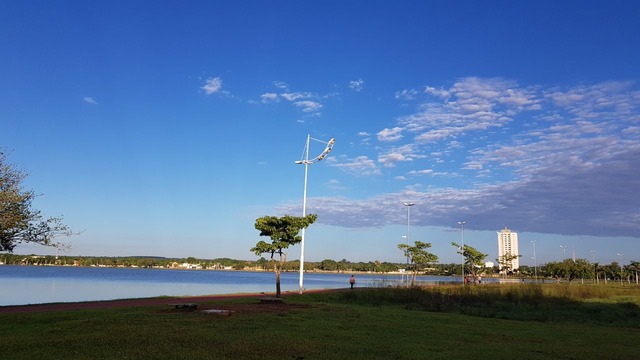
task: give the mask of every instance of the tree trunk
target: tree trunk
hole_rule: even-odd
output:
[[[274,272],[276,276],[276,297],[279,298],[281,293],[280,288],[280,270],[278,264],[275,260],[272,259],[273,267]]]
[[[414,287],[415,286],[415,282],[417,275],[417,269],[414,269],[412,276],[411,285],[411,287]]]

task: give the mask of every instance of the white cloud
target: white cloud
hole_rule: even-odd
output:
[[[279,81],[274,81],[273,83],[274,87],[275,87],[282,90],[288,91],[288,85],[286,83]]]
[[[377,137],[379,141],[389,142],[396,141],[402,138],[402,128],[398,127],[395,127],[391,129],[386,128],[377,133]]]
[[[418,91],[417,91],[413,89],[407,89],[399,91],[398,90],[395,94],[395,99],[410,100],[414,100],[418,94]]]
[[[302,111],[306,113],[315,112],[319,111],[322,107],[323,106],[321,103],[309,100],[302,100],[304,101],[300,101],[294,102],[294,105],[302,108]]]
[[[424,92],[427,94],[431,95],[445,99],[448,99],[450,96],[450,92],[446,90],[442,89],[437,89],[433,87],[427,86],[426,85]]]
[[[447,128],[441,129],[430,130],[423,133],[415,137],[416,141],[431,142],[435,142],[440,140],[444,140],[460,133],[465,129],[463,128]]]
[[[633,82],[617,82],[563,87],[519,86],[516,82],[500,79],[467,78],[459,80],[450,88],[427,87],[422,96],[427,96],[413,114],[398,118],[396,123],[378,132],[377,160],[381,168],[367,155],[333,164],[355,175],[380,174],[385,167],[395,180],[406,180],[406,176],[393,174],[395,163],[404,162],[407,176],[448,177],[453,183],[439,187],[429,184],[429,191],[419,191],[422,184],[364,199],[332,198],[318,198],[313,201],[322,224],[349,227],[373,227],[406,222],[402,211],[388,211],[390,207],[397,208],[399,200],[409,198],[418,203],[430,204],[411,216],[417,226],[453,226],[459,218],[465,218],[474,230],[497,230],[507,225],[521,232],[536,232],[568,235],[637,236],[637,221],[640,217],[640,176],[640,93]],[[389,148],[391,140],[401,145]]]
[[[439,89],[428,86],[424,88],[426,94],[435,96],[436,101],[426,100],[419,106],[419,111],[414,114],[403,117],[398,120],[398,125],[405,131],[416,134],[415,140],[433,143],[454,138],[466,132],[473,131],[484,131],[488,129],[503,127],[513,121],[514,117],[524,112],[539,109],[542,98],[533,88],[521,88],[515,82],[498,79],[472,78],[461,79],[448,89]],[[411,96],[417,93],[410,92]]]
[[[219,76],[214,78],[210,78],[206,80],[205,84],[200,88],[208,95],[210,95],[216,93],[220,91],[222,87],[222,81]]]
[[[357,79],[359,80],[354,80],[349,82],[349,87],[355,91],[358,92],[362,91],[364,88],[364,81],[361,79]]]
[[[323,114],[319,111],[325,106],[321,100],[328,99],[337,95],[333,93],[321,96],[311,92],[305,91],[291,91],[288,85],[283,82],[275,81],[272,85],[279,90],[284,90],[281,92],[269,92],[265,93],[260,96],[260,102],[265,103],[276,103],[283,99],[290,103],[293,106],[300,109],[305,115],[305,117],[319,117]],[[297,122],[304,122],[301,119]]]
[[[84,101],[90,104],[97,105],[99,104],[91,97],[84,97],[83,100]]]
[[[285,93],[279,94],[288,101],[294,101],[298,99],[312,98],[313,94],[306,92],[296,92],[290,93],[289,92]]]
[[[261,101],[264,103],[278,102],[279,100],[278,94],[274,93],[266,93],[262,95],[261,96]]]
[[[376,165],[374,161],[370,159],[366,156],[359,156],[354,159],[351,159],[343,161],[337,161],[331,164],[331,166],[337,167],[343,170],[356,176],[378,175],[382,173]]]
[[[370,134],[366,132],[362,131],[360,133],[359,131],[357,135],[359,136],[366,137],[370,136]]]
[[[413,170],[408,173],[410,175],[429,175],[434,174],[434,170],[432,169],[426,169],[422,170]]]
[[[396,162],[409,162],[415,159],[424,158],[425,156],[420,154],[416,152],[415,148],[412,144],[409,144],[397,147],[396,147],[389,150],[385,153],[380,154],[377,161],[385,167],[394,167]]]

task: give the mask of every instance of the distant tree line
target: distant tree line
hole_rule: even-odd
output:
[[[0,255],[0,262],[9,265],[34,265],[85,266],[130,267],[153,268],[169,268],[184,264],[199,265],[199,269],[220,270],[225,269],[255,271],[271,271],[271,262],[263,257],[257,260],[242,260],[227,258],[205,259],[198,259],[194,257],[182,258],[142,257],[105,257],[87,256],[23,255],[7,253]],[[585,259],[567,259],[561,262],[550,262],[536,267],[524,265],[509,273],[510,277],[534,278],[536,274],[539,279],[545,279],[553,281],[557,279],[568,282],[585,281],[604,283],[613,281],[639,284],[640,262],[634,261],[622,266],[617,262],[605,265],[591,262]],[[305,270],[311,272],[340,272],[391,273],[398,272],[403,269],[409,272],[413,271],[413,264],[374,261],[364,262],[351,262],[346,259],[338,260],[327,259],[317,262],[305,262]],[[420,268],[418,272],[422,275],[461,276],[461,267],[459,263],[431,264],[424,268]],[[283,271],[288,272],[299,271],[299,260],[293,260],[284,262]],[[485,276],[495,276],[499,275],[498,266],[490,268],[478,268],[479,273]]]

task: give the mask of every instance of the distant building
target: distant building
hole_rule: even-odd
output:
[[[519,255],[518,246],[518,236],[516,232],[513,232],[506,227],[498,233],[498,251],[499,259],[508,254],[515,255]],[[519,257],[517,257],[511,261],[511,270],[515,270],[519,268]],[[502,264],[499,264],[500,271],[502,271]]]

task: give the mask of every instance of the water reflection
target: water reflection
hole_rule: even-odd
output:
[[[191,296],[223,294],[275,292],[275,275],[271,272],[251,272],[229,271],[105,268],[10,266],[0,266],[0,306],[63,302],[93,301],[129,298],[167,296]],[[349,287],[350,273],[330,274],[305,273],[305,289],[329,289]],[[377,274],[356,274],[356,287],[383,287],[400,285],[403,278],[399,275]],[[282,292],[298,290],[299,276],[298,272],[284,272],[281,277]],[[422,285],[434,285],[455,282],[460,282],[460,278],[439,276],[417,276],[417,282]]]

